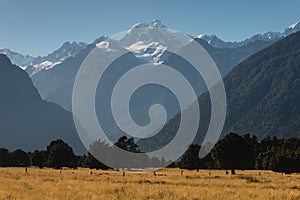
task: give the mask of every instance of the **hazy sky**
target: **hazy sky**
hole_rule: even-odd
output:
[[[233,1],[227,0],[209,0],[205,1],[197,0],[193,1],[183,0],[179,1],[173,0],[106,0],[67,1],[61,0],[28,0],[24,1],[10,0],[0,0],[0,13],[1,27],[0,48],[8,48],[21,53],[33,55],[43,55],[47,54],[61,46],[64,41],[78,41],[91,42],[102,35],[112,35],[128,29],[134,24],[140,22],[147,22],[153,19],[159,19],[169,28],[179,31],[188,33],[192,35],[203,33],[208,34],[215,34],[222,39],[228,41],[237,41],[242,40],[256,33],[265,32],[269,30],[274,31],[280,31],[287,27],[291,24],[300,20],[300,0],[257,0],[247,1],[237,0]]]

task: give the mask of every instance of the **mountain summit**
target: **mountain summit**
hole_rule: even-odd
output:
[[[130,30],[138,28],[168,28],[159,20],[155,19],[153,20],[148,23],[138,23],[132,26]]]

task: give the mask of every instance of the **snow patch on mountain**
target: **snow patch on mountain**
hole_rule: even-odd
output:
[[[295,29],[300,25],[300,21],[298,22],[297,22],[289,26],[289,28],[294,29]]]
[[[109,39],[106,40],[101,42],[100,42],[96,44],[96,47],[101,50],[101,51],[106,53],[115,52],[117,48],[118,50],[119,46],[118,46]]]
[[[166,48],[168,47],[164,46],[158,42],[154,42],[146,43],[146,45],[143,41],[139,41],[135,43],[134,43],[130,46],[125,49],[127,49],[133,53],[137,57],[145,60],[149,62],[153,62],[158,63],[160,62],[160,59],[165,51],[168,49]]]

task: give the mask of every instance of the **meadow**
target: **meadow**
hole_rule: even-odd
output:
[[[28,168],[27,174],[24,168],[0,168],[0,200],[12,200],[17,199],[24,200],[39,199],[48,200],[65,200],[69,199],[76,200],[92,199],[96,200],[103,199],[118,199],[122,200],[133,199],[158,199],[193,200],[237,199],[241,200],[246,199],[271,199],[300,200],[300,174],[293,174],[289,175],[267,171],[250,170],[242,171],[237,170],[235,175],[225,174],[225,170],[201,170],[198,172],[195,170],[184,170],[182,175],[180,169],[163,169],[156,172],[156,175],[152,172],[126,172],[125,177],[121,171],[106,170],[108,171],[84,169],[79,168],[75,170],[71,169],[56,170],[50,169]]]

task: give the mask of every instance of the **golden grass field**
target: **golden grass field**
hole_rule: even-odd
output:
[[[94,175],[90,175],[90,169],[81,169],[73,170],[69,169],[61,170],[30,168],[26,174],[24,168],[0,168],[0,200],[10,200],[17,199],[24,200],[35,199],[42,200],[47,199],[56,200],[64,200],[68,199],[73,200],[96,199],[121,199],[119,200],[135,199],[139,200],[146,199],[167,199],[190,200],[203,199],[208,200],[223,199],[221,200],[232,199],[269,199],[300,200],[300,174],[285,175],[268,171],[236,171],[237,175],[226,175],[224,171],[219,170],[200,170],[199,172],[186,170],[181,174],[180,169],[166,169],[157,171],[155,177],[153,172],[141,173],[126,173],[124,177],[122,172],[109,170],[108,171],[96,170],[92,170]]]

